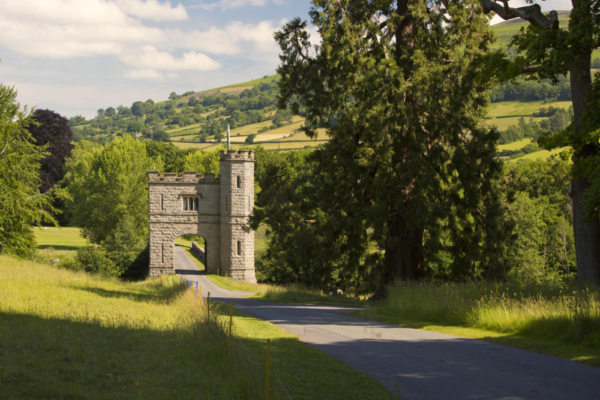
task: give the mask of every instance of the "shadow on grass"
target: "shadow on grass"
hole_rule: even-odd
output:
[[[131,291],[109,290],[100,288],[96,288],[76,286],[71,286],[73,289],[88,292],[106,298],[125,298],[139,302],[168,302],[174,299],[187,289],[183,286],[179,285],[176,287],[159,287],[154,289],[154,292],[148,293]]]
[[[43,318],[20,314],[0,313],[0,397],[10,399],[24,398],[105,399],[264,399],[266,340],[261,338],[234,339],[232,351],[228,351],[227,338],[213,323],[211,329],[204,329],[200,323],[192,329],[175,329],[159,331],[143,327],[137,328],[109,327],[90,322],[85,323],[53,318]],[[274,338],[271,348],[271,398],[278,399],[296,398],[309,399],[387,399],[391,397],[385,389],[361,373],[356,371],[295,339],[287,338]]]
[[[217,328],[203,329],[200,323],[196,328],[187,330],[177,329],[159,331],[143,328],[106,327],[98,323],[85,323],[53,318],[41,318],[22,314],[0,313],[0,397],[10,399],[24,398],[39,399],[61,398],[73,399],[195,399],[199,397],[212,399],[235,398],[257,398],[261,386],[253,382],[252,374],[246,366],[239,367],[238,362],[227,357],[227,337]]]
[[[79,246],[59,245],[38,245],[37,248],[39,250],[47,250],[45,249],[60,251],[76,251],[82,247],[83,246]]]

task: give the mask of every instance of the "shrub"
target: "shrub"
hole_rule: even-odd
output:
[[[117,276],[121,275],[123,271],[119,269],[103,250],[97,249],[92,246],[78,248],[75,260],[75,264],[73,269],[87,272],[98,273],[109,276]]]

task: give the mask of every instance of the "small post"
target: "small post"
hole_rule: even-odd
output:
[[[221,269],[217,268],[217,275],[220,276],[220,270]]]
[[[210,319],[210,292],[208,292],[207,295],[207,315],[209,321]]]
[[[320,296],[323,296],[323,290],[320,290]]]
[[[496,285],[496,292],[495,296],[496,298],[496,302],[498,299],[498,285]]]
[[[265,390],[266,396],[266,400],[270,399],[269,398],[269,368],[270,354],[269,356],[270,350],[270,346],[271,342],[270,339],[267,339],[267,348],[266,367],[266,392]]]
[[[233,305],[233,300],[231,300],[230,305],[230,312],[229,331],[229,342],[228,340],[229,352],[231,347],[232,331],[232,323]]]

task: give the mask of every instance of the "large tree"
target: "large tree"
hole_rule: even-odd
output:
[[[33,251],[35,240],[31,226],[45,219],[50,221],[54,221],[45,210],[51,208],[51,201],[48,196],[40,193],[40,160],[46,155],[45,146],[37,146],[32,143],[32,137],[28,130],[32,125],[32,118],[28,109],[22,109],[16,99],[17,92],[12,88],[0,84],[0,253],[8,253],[20,256],[29,256]]]
[[[322,42],[319,46],[311,46],[306,22],[295,19],[274,36],[282,49],[280,73],[280,107],[289,106],[295,114],[306,115],[306,133],[314,138],[317,128],[325,127],[331,140],[318,154],[327,188],[322,193],[329,203],[328,214],[334,215],[350,241],[368,252],[369,240],[381,243],[385,253],[380,286],[375,297],[383,297],[389,285],[397,279],[415,280],[424,270],[424,243],[430,243],[429,248],[444,249],[452,255],[449,267],[460,277],[492,276],[499,271],[494,253],[499,248],[492,218],[501,213],[492,187],[502,167],[494,157],[497,134],[482,126],[480,121],[485,113],[492,81],[485,69],[488,50],[492,37],[488,31],[487,22],[474,3],[467,1],[438,1],[379,0],[368,2],[360,0],[314,0],[310,15],[321,36]],[[441,231],[449,233],[448,241],[442,237]]]
[[[32,138],[35,139],[35,144],[39,146],[45,146],[49,154],[41,160],[41,168],[40,172],[41,182],[40,189],[42,193],[46,192],[62,179],[64,175],[64,169],[65,159],[69,157],[73,148],[73,134],[66,118],[53,111],[37,109],[34,113],[33,118],[35,122],[29,128]]]
[[[574,0],[567,29],[560,26],[557,11],[552,11],[547,15],[542,14],[539,4],[513,8],[509,6],[508,0],[497,3],[490,0],[479,0],[485,13],[493,12],[506,20],[521,18],[529,22],[528,29],[515,37],[512,44],[517,48],[518,56],[514,64],[509,66],[512,76],[516,74],[526,74],[533,78],[546,78],[557,80],[560,75],[569,75],[574,114],[574,122],[569,128],[555,135],[547,135],[541,142],[547,149],[562,146],[571,146],[573,150],[574,174],[570,192],[573,204],[574,223],[578,277],[579,283],[592,282],[600,283],[600,222],[598,210],[600,199],[597,194],[600,189],[595,165],[600,161],[600,148],[597,131],[600,127],[600,121],[597,116],[600,105],[598,101],[600,90],[597,76],[595,85],[592,84],[591,57],[593,50],[600,47],[600,0]],[[511,77],[511,73],[500,72],[502,76]]]
[[[67,161],[65,177],[63,183],[65,190],[62,194],[72,223],[82,229],[83,236],[95,243],[103,243],[117,232],[127,231],[133,241],[144,242],[148,235],[148,223],[147,170],[163,170],[163,161],[159,158],[155,160],[148,156],[144,142],[127,137],[118,138],[103,148],[88,142],[80,142],[73,152],[73,157]]]

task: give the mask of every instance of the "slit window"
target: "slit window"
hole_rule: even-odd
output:
[[[237,255],[240,256],[241,256],[242,252],[242,245],[241,241],[237,241]]]
[[[239,176],[237,176],[237,188],[241,188],[241,177]]]
[[[186,211],[198,211],[199,203],[199,197],[183,197],[183,210]]]

